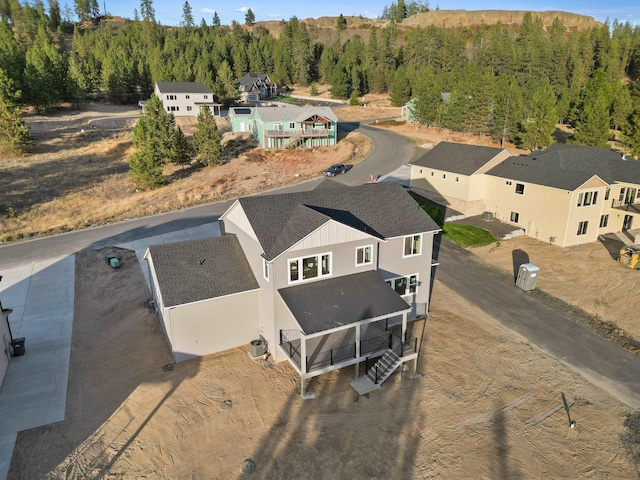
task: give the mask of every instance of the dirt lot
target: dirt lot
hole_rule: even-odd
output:
[[[500,242],[498,246],[493,245],[472,249],[474,253],[490,263],[515,274],[514,265],[529,262],[541,267],[537,287],[542,290],[572,305],[578,306],[585,311],[606,321],[613,322],[633,336],[636,340],[640,339],[640,298],[632,293],[640,289],[640,272],[626,268],[614,261],[615,249],[609,252],[602,243],[596,243],[567,248],[561,248],[523,236]]]
[[[247,139],[231,141],[234,146],[227,149],[227,164],[203,168],[194,161],[191,167],[183,169],[167,164],[165,171],[169,181],[167,186],[151,192],[137,192],[128,173],[128,156],[132,151],[132,128],[139,114],[135,108],[91,103],[80,112],[65,110],[53,115],[26,117],[36,139],[36,152],[29,156],[3,158],[0,163],[0,220],[2,224],[0,242],[28,237],[63,232],[168,211],[242,195],[297,182],[321,175],[321,171],[333,163],[355,163],[365,156],[371,143],[359,133],[351,133],[335,146],[308,150],[298,149],[282,151],[255,148],[255,143]],[[177,119],[188,139],[192,134],[193,120]],[[220,119],[219,124],[226,137],[230,135],[228,121]]]
[[[305,478],[395,479],[422,478],[638,478],[618,439],[625,410],[621,404],[523,340],[437,282],[434,289],[433,320],[426,323],[417,377],[394,375],[381,389],[359,398],[347,383],[353,376],[352,368],[321,376],[309,386],[317,398],[303,401],[299,396],[299,379],[287,363],[274,364],[251,360],[246,350],[240,348],[176,365],[172,371],[162,368],[172,360],[155,314],[144,305],[151,298],[133,252],[119,251],[122,269],[111,270],[102,259],[108,249],[76,256],[76,298],[66,416],[63,422],[19,433],[9,479],[57,478],[77,479],[94,478],[223,479],[240,478],[244,459],[253,459],[257,469],[252,478],[274,479]],[[561,392],[567,396],[577,427],[570,429],[561,405]],[[231,408],[225,408],[224,400],[231,400]]]

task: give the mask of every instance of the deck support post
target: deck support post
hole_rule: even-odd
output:
[[[301,377],[301,397],[303,397],[304,398],[306,394],[306,390],[305,379],[304,377]]]
[[[355,329],[355,350],[356,358],[359,358],[361,354],[361,325],[357,322]],[[360,362],[355,364],[355,379],[359,378]]]
[[[405,342],[406,341],[407,321],[407,312],[403,312],[402,317],[402,325],[401,342]]]

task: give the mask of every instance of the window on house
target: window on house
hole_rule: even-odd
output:
[[[361,247],[356,247],[356,266],[359,266],[371,264],[373,260],[372,252],[373,248],[372,245]]]
[[[591,191],[587,192],[583,192],[579,193],[577,206],[587,206],[596,204],[597,200],[597,191]]]
[[[587,233],[588,224],[588,221],[580,221],[578,225],[577,236],[584,235]]]
[[[192,111],[192,107],[190,106],[188,106],[186,107],[187,111]]]
[[[203,97],[204,99],[208,99],[208,95],[205,94]]]
[[[506,181],[506,185],[511,186],[512,184],[512,182],[510,181]]]
[[[423,169],[419,169],[419,173],[422,174],[423,173]]]
[[[609,216],[608,214],[603,214],[605,215],[601,215],[600,219],[599,228],[604,228],[608,226],[608,222]]]
[[[513,212],[513,210],[510,214],[510,221],[514,223],[518,223],[519,221],[519,213],[517,212]]]
[[[619,197],[619,201],[621,202],[625,199],[625,195],[626,189],[625,187],[622,187],[620,191]]]
[[[290,122],[289,124],[289,128],[292,129],[296,128],[295,127],[295,122]]]
[[[609,198],[610,194],[610,189],[611,191],[610,187],[607,187],[605,193],[604,201],[605,200],[606,202]],[[639,192],[640,194],[640,189]]]
[[[327,253],[328,254],[317,255],[289,260],[290,278],[290,283],[300,281],[331,275],[331,254]]]
[[[176,100],[176,95],[167,95],[167,100]]]
[[[265,280],[269,281],[269,266],[267,261],[263,257],[263,275],[265,279]]]
[[[393,278],[384,281],[399,295],[403,296],[408,294],[412,294],[417,292],[418,282],[418,274],[412,274],[412,275]]]
[[[430,175],[433,177],[434,176],[434,172],[432,170]]]
[[[185,95],[185,97],[186,99],[190,99],[190,95]]]
[[[455,182],[459,182],[459,177],[455,177]]]
[[[404,257],[418,255],[421,253],[421,245],[422,235],[413,235],[411,236],[404,237]]]
[[[442,178],[445,179],[446,179],[446,174],[442,174]]]
[[[525,185],[520,183],[516,183],[515,189],[515,193],[523,196],[524,192]]]

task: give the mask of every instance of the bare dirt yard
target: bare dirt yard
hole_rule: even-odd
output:
[[[612,322],[636,339],[640,340],[640,298],[635,294],[640,288],[640,272],[627,268],[616,262],[617,256],[616,248],[612,245],[609,251],[603,243],[595,243],[566,248],[560,248],[532,238],[521,236],[487,246],[470,250],[487,262],[515,275],[520,264],[530,262],[540,267],[537,288],[608,322]]]
[[[626,407],[522,339],[436,281],[432,307],[433,320],[416,324],[416,331],[424,331],[417,377],[411,378],[410,371],[392,376],[380,389],[360,398],[348,384],[354,373],[352,368],[318,377],[309,387],[317,398],[303,401],[299,396],[299,378],[288,364],[252,360],[245,347],[164,368],[172,359],[155,313],[146,306],[151,297],[133,251],[117,250],[123,266],[117,271],[108,267],[102,257],[113,249],[78,254],[76,258],[76,295],[66,416],[63,422],[19,433],[9,475],[10,479],[80,479],[93,478],[218,479],[245,478],[241,471],[245,459],[253,460],[256,469],[250,478],[273,479],[307,478],[312,479],[509,478],[638,478],[619,439]],[[576,426],[569,429],[560,394],[566,394]]]
[[[137,108],[99,104],[92,104],[79,111],[64,109],[52,115],[25,117],[35,137],[36,147],[34,155],[0,158],[0,202],[1,242],[68,231],[183,208],[189,206],[230,198],[303,181],[320,175],[322,170],[334,163],[354,164],[366,155],[370,147],[368,139],[357,133],[350,133],[335,146],[312,149],[268,150],[258,148],[250,138],[233,136],[226,119],[219,119],[219,128],[223,133],[226,146],[226,164],[212,167],[202,167],[194,160],[186,170],[172,165],[166,165],[165,173],[168,177],[168,185],[155,191],[137,192],[128,173],[128,157],[132,152],[132,131],[139,114]],[[192,134],[194,121],[178,119],[177,123],[182,126],[188,139]]]

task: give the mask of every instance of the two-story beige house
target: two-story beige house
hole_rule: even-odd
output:
[[[161,100],[164,107],[167,112],[172,114],[176,117],[195,117],[199,114],[203,106],[208,106],[211,111],[212,115],[220,116],[222,105],[214,101],[213,91],[206,87],[204,83],[196,82],[156,82],[154,90],[155,95]]]
[[[522,228],[526,235],[564,247],[596,241],[599,235],[613,232],[630,231],[640,226],[640,163],[609,150],[595,147],[555,144],[545,150],[517,157],[502,153],[492,157],[488,147],[461,146],[447,143],[438,145],[411,164],[411,185],[425,192],[439,195],[448,200],[450,205],[468,215],[491,212],[495,218]],[[453,154],[477,149],[478,154],[459,155],[455,160]],[[462,188],[463,182],[470,186],[466,190]]]
[[[326,179],[312,191],[239,198],[220,218],[222,237],[150,247],[145,256],[149,265],[156,308],[175,360],[179,361],[243,345],[260,337],[276,361],[287,360],[300,375],[303,395],[307,379],[335,369],[355,364],[357,380],[375,388],[402,363],[417,359],[418,341],[407,337],[411,320],[427,315],[430,292],[433,236],[441,230],[399,184],[386,183],[349,187]],[[359,368],[363,362],[366,374],[360,377]]]

